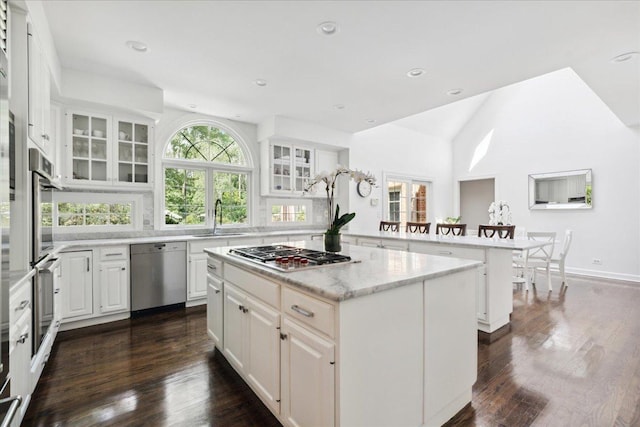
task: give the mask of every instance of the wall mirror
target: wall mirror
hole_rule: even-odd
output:
[[[592,208],[592,174],[591,169],[582,169],[582,170],[537,174],[533,174],[529,175],[529,205],[530,209],[588,209]]]

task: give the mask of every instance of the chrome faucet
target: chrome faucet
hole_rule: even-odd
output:
[[[220,206],[220,225],[222,222],[222,203],[221,199],[216,199],[214,207],[214,215],[213,230],[213,234],[217,233],[216,232],[217,225],[218,209]]]

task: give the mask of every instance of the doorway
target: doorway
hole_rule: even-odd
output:
[[[471,230],[477,230],[479,224],[487,224],[489,220],[489,216],[488,212],[489,206],[495,199],[495,178],[483,179],[464,181],[459,181],[460,189],[460,208],[461,222],[467,224],[467,228]]]

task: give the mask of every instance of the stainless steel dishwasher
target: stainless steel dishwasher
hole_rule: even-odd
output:
[[[133,312],[170,305],[186,303],[187,266],[186,259],[186,242],[170,242],[166,243],[135,244],[130,246],[131,262],[131,308]]]

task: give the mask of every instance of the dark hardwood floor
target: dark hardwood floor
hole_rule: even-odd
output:
[[[560,293],[557,289],[551,294],[515,289],[511,333],[490,344],[479,344],[478,381],[474,387],[472,403],[449,422],[446,426],[640,426],[640,284],[571,277],[569,287]],[[278,422],[253,394],[206,337],[205,310],[192,309],[158,314],[112,324],[61,333],[31,402],[22,426],[278,426]]]

